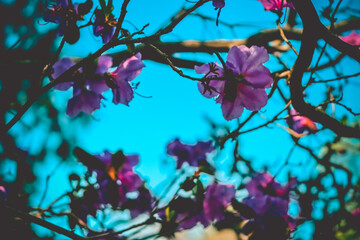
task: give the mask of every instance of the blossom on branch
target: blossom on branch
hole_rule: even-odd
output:
[[[232,199],[236,197],[235,196],[236,191],[233,185],[213,183],[207,188],[204,199],[203,206],[204,214],[206,218],[209,222],[211,222],[215,220],[222,220],[224,217],[224,212],[227,206],[231,205],[231,203]]]
[[[99,109],[102,96],[92,91],[90,91],[85,88],[81,88],[74,86],[73,89],[73,97],[68,101],[66,113],[68,116],[73,117],[77,115],[81,112],[88,114],[90,114],[97,109]]]
[[[270,74],[270,70],[262,65],[269,60],[269,55],[264,47],[253,46],[249,48],[244,45],[232,47],[229,51],[225,65],[225,69],[215,63],[205,64],[201,66],[195,66],[195,71],[199,74],[205,74],[204,81],[198,83],[198,87],[201,94],[208,98],[216,97],[216,102],[221,104],[222,112],[225,119],[230,120],[240,117],[245,107],[251,111],[258,111],[267,104],[268,97],[264,88],[270,88],[273,80]],[[220,80],[208,80],[207,78],[217,77]]]
[[[91,0],[87,0],[85,3],[79,4],[73,4],[71,0],[56,0],[56,4],[55,4],[47,9],[44,14],[44,21],[49,22],[56,23],[60,25],[57,33],[59,37],[60,36],[64,36],[65,41],[71,44],[77,42],[80,36],[80,32],[76,22],[83,19],[83,15],[87,14],[91,9],[93,4]]]
[[[213,0],[213,2],[212,3],[215,8],[219,9],[224,7],[225,5],[225,0]]]
[[[194,145],[183,144],[179,139],[175,139],[175,140],[169,143],[167,147],[167,153],[168,155],[176,157],[177,163],[177,169],[180,169],[185,162],[186,162],[191,166],[198,167],[202,162],[206,162],[207,160],[206,154],[212,152],[216,149],[213,146],[211,141],[203,142],[205,141],[200,141],[198,142]]]
[[[318,130],[317,126],[313,121],[306,117],[298,115],[297,111],[293,109],[290,112],[291,118],[287,119],[287,121],[291,129],[300,134],[305,132],[306,131],[313,133],[317,131]]]
[[[212,3],[215,8],[215,10],[218,10],[218,12],[216,20],[216,24],[218,27],[218,23],[221,10],[225,5],[225,0],[213,0]]]
[[[345,36],[340,36],[339,38],[345,42],[352,45],[357,46],[360,50],[360,34],[358,34],[354,29],[349,35]]]
[[[105,91],[109,89],[105,80],[108,69],[112,66],[112,58],[107,56],[100,56],[95,63],[88,64],[73,73],[73,81],[68,81],[57,84],[54,88],[58,90],[66,90],[73,86],[73,97],[68,101],[66,113],[72,118],[82,112],[90,114],[97,109],[99,109],[101,100],[103,98],[101,94]],[[70,58],[63,58],[56,62],[53,66],[54,71],[51,76],[52,78],[56,79],[67,70],[75,64]]]
[[[134,95],[133,90],[130,84],[131,81],[137,77],[145,66],[141,59],[142,56],[141,53],[138,53],[133,56],[121,62],[117,69],[110,74],[114,82],[117,87],[112,89],[113,95],[113,103],[117,104],[120,103],[128,106],[129,102],[133,99]]]
[[[99,9],[94,11],[94,16],[95,14],[93,27],[94,35],[97,36],[101,36],[104,44],[110,41],[114,33],[115,27],[117,22],[116,21],[111,13],[107,15],[105,15],[104,11]]]
[[[249,194],[249,197],[244,199],[243,203],[247,205],[253,209],[257,215],[254,220],[260,228],[260,233],[256,233],[262,236],[263,233],[269,239],[287,239],[288,230],[294,230],[295,226],[295,222],[288,214],[289,205],[290,201],[289,196],[290,191],[294,189],[297,180],[293,178],[284,186],[275,181],[274,177],[264,171],[255,175],[252,180],[248,182],[245,186]],[[275,237],[270,235],[275,234]]]
[[[288,3],[287,0],[257,0],[260,1],[262,3],[265,9],[265,10],[270,11],[276,11],[280,10],[285,7],[289,7],[295,9],[292,3]]]

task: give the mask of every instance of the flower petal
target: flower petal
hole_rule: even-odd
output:
[[[138,52],[137,54],[121,62],[117,69],[113,72],[114,77],[116,82],[123,81],[131,81],[137,77],[140,73],[145,66],[141,59],[142,55]]]
[[[238,92],[237,97],[235,101],[237,101],[241,102],[241,105],[245,107],[247,109],[251,111],[257,111],[259,110],[266,105],[268,98],[266,91],[262,88],[255,88],[249,85],[241,84],[241,82],[238,86]]]
[[[248,48],[244,45],[240,45],[242,46],[233,46],[229,51],[227,57],[226,64],[227,68],[232,70],[235,76],[236,75],[242,73],[243,73],[243,67],[246,63],[247,60],[251,53],[249,48]]]
[[[83,112],[89,114],[96,110],[100,108],[101,95],[95,93],[91,91],[86,90],[82,90],[79,94],[74,96],[68,101],[66,113],[71,117],[73,117],[77,115],[81,112]]]
[[[129,83],[130,82],[128,82],[124,80],[120,80],[116,82],[118,88],[116,88],[112,89],[113,95],[113,103],[118,104],[120,103],[128,106],[129,102],[133,99],[134,95],[133,90]]]
[[[240,117],[244,109],[244,107],[241,102],[239,98],[240,97],[237,97],[234,102],[225,100],[222,100],[221,107],[224,118],[228,121],[235,119]]]
[[[251,71],[248,71],[245,76],[245,80],[253,86],[257,88],[270,88],[272,83],[273,83],[273,79],[270,74],[271,74],[269,69],[266,67],[262,65],[260,65],[256,68],[252,68]]]

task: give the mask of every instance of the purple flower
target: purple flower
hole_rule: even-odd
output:
[[[235,196],[235,189],[233,185],[213,183],[207,189],[204,200],[203,205],[204,214],[206,218],[208,221],[221,220],[224,218],[224,211],[227,206],[231,205],[231,200],[236,197]]]
[[[255,175],[255,177],[245,185],[246,188],[249,194],[249,197],[243,200],[243,203],[247,205],[253,209],[258,216],[255,219],[259,225],[261,229],[265,229],[270,226],[266,226],[265,222],[271,222],[271,219],[281,219],[281,221],[284,221],[289,228],[295,228],[294,223],[292,218],[288,216],[289,196],[289,192],[294,188],[296,183],[296,179],[292,178],[287,185],[283,186],[275,181],[274,177],[267,173],[260,173]]]
[[[82,112],[89,114],[100,108],[100,103],[102,99],[102,93],[109,89],[105,79],[109,77],[108,72],[109,68],[112,67],[112,58],[108,56],[100,56],[94,64],[88,64],[81,68],[73,74],[73,81],[64,82],[57,84],[54,88],[58,90],[66,90],[73,86],[73,97],[68,101],[66,113],[72,118]],[[51,76],[55,79],[57,78],[75,64],[70,58],[62,58],[53,65],[53,69],[54,71]]]
[[[140,158],[136,155],[124,155],[122,151],[118,151],[116,154],[112,154],[106,150],[103,155],[99,155],[95,156],[101,161],[102,168],[92,168],[89,170],[96,172],[98,182],[100,186],[99,191],[100,197],[104,203],[115,202],[110,199],[115,197],[116,201],[116,204],[123,203],[127,200],[126,194],[130,192],[134,192],[138,191],[143,184],[143,182],[139,176],[133,171],[134,166],[138,164]],[[121,182],[118,184],[115,182],[119,180]]]
[[[299,116],[295,109],[293,109],[290,111],[291,119],[288,119],[287,121],[291,129],[300,134],[305,132],[306,131],[313,133],[317,131],[318,130],[317,126],[313,121],[308,118],[303,116]]]
[[[212,4],[213,4],[214,7],[219,9],[224,7],[225,5],[225,0],[213,0]]]
[[[177,169],[181,168],[184,163],[187,162],[190,166],[194,166],[195,167],[199,166],[199,162],[206,161],[206,154],[211,152],[215,150],[213,146],[211,141],[204,142],[202,141],[197,142],[195,145],[191,145],[183,144],[179,139],[175,139],[175,140],[169,143],[167,147],[167,153],[168,155],[176,157],[177,161]]]
[[[359,34],[354,30],[347,36],[340,36],[339,38],[345,42],[352,45],[357,46],[358,46],[360,50],[360,34]]]
[[[95,110],[100,108],[100,102],[102,98],[102,96],[92,91],[90,91],[84,88],[79,88],[74,86],[73,91],[73,97],[68,101],[66,113],[68,116],[73,117],[77,115],[81,112],[88,114],[90,114]]]
[[[218,10],[218,12],[216,20],[216,25],[218,26],[219,17],[221,12],[221,10],[225,5],[225,0],[213,0],[213,2],[212,3],[215,8],[215,10]]]
[[[90,90],[96,93],[101,94],[109,89],[109,87],[106,83],[105,78],[107,78],[108,72],[111,67],[113,66],[112,57],[108,56],[100,56],[97,61],[97,66],[95,72],[90,72],[89,76],[86,76],[90,79],[86,81],[86,83],[89,87]]]
[[[57,32],[58,36],[64,36],[65,41],[71,44],[76,43],[80,36],[80,32],[78,27],[75,23],[79,20],[83,20],[83,16],[91,10],[92,6],[92,1],[88,0],[84,3],[80,4],[72,4],[72,0],[56,0],[56,4],[50,7],[45,11],[44,16],[44,20],[47,22],[51,22],[59,24],[59,28]]]
[[[121,103],[128,106],[129,102],[133,99],[134,95],[133,90],[129,82],[136,78],[140,73],[145,66],[141,59],[141,53],[137,53],[137,54],[121,62],[115,71],[111,73],[113,79],[118,88],[112,88],[113,94],[113,102],[116,104]]]
[[[105,16],[104,11],[102,10],[95,10],[94,14],[95,14],[93,29],[95,37],[96,36],[101,36],[104,44],[110,41],[114,33],[114,28],[116,25],[116,21],[113,16],[112,14]]]
[[[210,80],[197,83],[201,94],[208,98],[216,97],[216,102],[221,104],[222,112],[225,119],[229,121],[230,120],[240,117],[244,109],[244,107],[251,111],[257,111],[266,105],[268,97],[264,88],[270,88],[273,80],[270,74],[270,70],[263,65],[263,64],[269,60],[269,56],[265,48],[263,47],[252,46],[251,49],[243,45],[241,46],[235,46],[230,49],[228,53],[227,60],[225,64],[226,69],[225,70],[216,64],[215,63],[205,64],[201,66],[195,66],[195,71],[200,74],[206,74],[207,79],[208,78],[216,76],[222,80]]]
[[[70,58],[63,58],[54,63],[53,68],[53,72],[51,76],[54,79],[58,78],[61,75],[67,70],[74,65],[75,65],[75,61],[74,63]],[[58,84],[54,87],[55,89],[64,91],[70,88],[73,84],[73,82],[71,81],[66,81],[68,82],[63,82]]]
[[[265,10],[270,11],[275,11],[280,10],[285,7],[289,7],[295,9],[292,3],[287,3],[287,0],[257,0],[260,1],[262,3],[265,9]]]

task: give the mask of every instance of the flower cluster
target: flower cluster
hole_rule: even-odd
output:
[[[165,227],[167,222],[173,224],[174,231],[179,231],[193,228],[193,227],[199,223],[206,227],[214,221],[222,220],[224,217],[224,213],[226,208],[231,205],[231,201],[235,198],[235,189],[233,185],[223,184],[219,184],[215,182],[209,186],[206,190],[204,197],[200,199],[179,197],[171,202],[166,210],[159,213],[160,218],[165,219]]]
[[[216,97],[216,102],[221,104],[222,112],[224,117],[227,121],[240,117],[245,107],[252,111],[258,111],[267,104],[268,97],[264,88],[270,88],[273,80],[270,74],[270,70],[262,65],[270,59],[267,50],[263,47],[253,46],[249,48],[243,45],[233,47],[229,50],[225,66],[221,67],[215,63],[205,64],[201,66],[195,66],[195,71],[200,74],[205,74],[204,81],[198,83],[198,87],[201,94],[208,98]],[[207,80],[213,77],[220,79],[218,80]]]
[[[107,151],[106,151],[101,155],[95,155],[95,159],[91,161],[84,160],[82,161],[88,168],[90,173],[96,173],[96,185],[89,185],[86,189],[83,198],[72,199],[71,204],[72,211],[84,221],[86,222],[86,217],[89,215],[95,216],[97,210],[102,208],[102,206],[110,205],[115,209],[126,209],[130,210],[131,217],[134,218],[143,213],[151,211],[153,203],[153,198],[140,177],[134,171],[134,167],[139,163],[139,157],[136,155],[126,155],[121,151],[116,152],[114,155]],[[138,196],[129,196],[129,193],[134,193]]]
[[[113,65],[111,56],[100,56],[96,62],[92,64],[88,64],[84,66],[77,71],[73,73],[73,81],[64,82],[57,84],[54,88],[58,90],[66,90],[73,86],[73,97],[68,101],[66,113],[72,118],[82,112],[89,114],[100,108],[100,103],[102,99],[102,94],[106,91],[111,88],[113,93],[113,102],[116,104],[120,103],[128,106],[129,102],[133,99],[134,95],[130,82],[138,75],[145,66],[141,59],[141,54],[137,52],[137,54],[121,62],[115,71],[112,72],[108,72]],[[70,58],[62,58],[52,66],[54,71],[51,76],[54,80],[75,64]]]
[[[211,141],[200,141],[198,142],[194,145],[183,144],[179,139],[175,139],[175,140],[169,143],[167,147],[167,153],[168,155],[176,157],[177,161],[177,169],[180,169],[185,162],[187,162],[190,166],[197,167],[200,165],[205,164],[207,157],[206,159],[206,154],[212,152],[216,149],[213,146]]]
[[[46,22],[50,22],[59,24],[59,28],[57,32],[58,36],[64,36],[65,41],[71,44],[77,42],[80,36],[80,32],[76,22],[80,20],[83,20],[83,16],[88,13],[89,13],[94,3],[90,0],[88,0],[84,3],[80,4],[73,4],[71,0],[56,0],[56,4],[55,4],[47,9],[44,14],[44,19]]]
[[[295,226],[295,222],[288,214],[289,202],[290,204],[289,195],[290,191],[295,187],[296,179],[292,178],[287,185],[283,186],[276,182],[273,176],[265,172],[256,174],[251,181],[248,182],[245,187],[249,194],[249,197],[243,200],[243,203],[247,205],[253,209],[257,215],[255,218],[255,223],[259,226],[259,230],[253,234],[260,237],[254,239],[264,239],[261,237],[266,236],[266,239],[287,239],[287,236],[290,230],[294,230]]]
[[[293,109],[290,111],[291,119],[290,117],[287,121],[291,129],[300,134],[305,132],[307,131],[311,133],[313,133],[317,131],[318,130],[317,126],[313,121],[306,117],[298,115],[297,111]]]

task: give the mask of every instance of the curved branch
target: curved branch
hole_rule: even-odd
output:
[[[318,39],[323,36],[323,29],[325,28],[321,23],[316,11],[310,0],[293,0],[293,3],[303,22],[304,31],[303,32],[299,56],[295,63],[293,71],[290,78],[290,89],[292,102],[294,107],[300,114],[310,118],[314,121],[321,123],[325,127],[330,129],[338,135],[346,137],[355,137],[360,138],[360,130],[344,125],[328,115],[305,102],[303,93],[302,80],[303,74],[307,69],[311,62]]]

